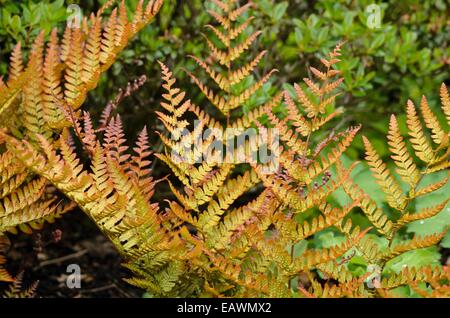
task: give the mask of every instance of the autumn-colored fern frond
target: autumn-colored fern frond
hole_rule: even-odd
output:
[[[390,149],[393,154],[391,157],[394,161],[398,168],[397,172],[402,178],[406,182],[412,187],[414,188],[417,184],[420,178],[420,173],[415,164],[406,147],[406,145],[401,135],[397,120],[394,115],[391,117],[388,136],[387,136]]]
[[[388,141],[392,154],[392,158],[397,167],[397,172],[400,176],[409,186],[409,192],[405,194],[393,175],[388,171],[387,167],[382,161],[371,144],[368,139],[364,137],[364,141],[366,148],[366,157],[375,177],[382,188],[391,206],[404,213],[408,203],[418,197],[437,190],[447,185],[448,177],[424,187],[420,184],[424,175],[448,168],[449,164],[448,127],[442,127],[437,118],[431,110],[424,95],[421,101],[421,111],[426,127],[430,129],[430,137],[437,146],[433,147],[428,138],[427,134],[424,130],[412,101],[407,101],[407,117],[406,121],[408,129],[409,138],[404,138],[401,133],[396,117],[392,115],[389,128]],[[414,153],[421,162],[421,167],[416,163],[413,155],[407,147],[406,141],[409,140]],[[441,88],[441,98],[444,112],[445,110],[445,84]],[[404,214],[399,221],[402,224],[411,217]]]
[[[422,297],[427,294],[427,297],[431,297],[435,294],[435,297],[448,297],[448,284],[442,284],[442,282],[449,279],[450,271],[448,266],[441,267],[429,265],[419,268],[411,267],[413,268],[406,267],[400,272],[389,276],[381,280],[379,291],[381,295],[386,295],[395,296],[394,289],[404,285],[411,285],[417,292],[417,283],[428,283],[431,289],[430,294],[423,292],[425,291],[421,291]]]
[[[389,205],[401,211],[404,209],[407,203],[407,199],[403,193],[401,187],[389,171],[385,163],[383,162],[370,142],[366,137],[362,137],[366,148],[366,159],[375,177],[386,195],[387,201]]]
[[[368,201],[369,205],[360,206],[380,233],[385,232],[389,243],[387,249],[379,256],[379,264],[385,266],[404,253],[419,249],[437,245],[449,230],[447,226],[442,232],[434,233],[421,237],[416,235],[410,241],[394,244],[397,233],[414,221],[422,221],[431,218],[443,212],[448,203],[448,197],[432,206],[415,211],[414,202],[423,196],[444,188],[448,182],[448,177],[440,178],[436,181],[423,185],[424,176],[429,175],[441,170],[448,169],[448,126],[442,126],[428,104],[426,98],[422,97],[420,108],[425,125],[423,125],[412,101],[407,101],[406,114],[406,125],[408,129],[408,138],[402,135],[397,118],[392,114],[387,137],[389,148],[392,153],[391,158],[397,167],[396,171],[402,180],[407,184],[408,190],[404,192],[404,189],[394,175],[388,170],[387,166],[381,159],[368,139],[363,137],[366,150],[366,159],[374,175],[386,196],[389,205],[401,213],[389,218],[378,208],[374,202]],[[402,285],[408,285],[420,295],[425,296],[437,295],[442,290],[446,290],[445,284],[435,282],[434,291],[426,292],[420,289],[417,284],[423,280],[422,273],[427,273],[427,268],[410,268],[407,263],[403,272],[382,280],[377,294],[384,296],[395,295],[395,291],[390,290]],[[346,187],[346,192],[351,196],[368,195],[361,191],[357,194],[356,185]],[[446,113],[446,89],[444,84],[441,88],[441,94],[442,110]],[[436,275],[442,274],[442,268],[435,268]],[[411,146],[412,150],[408,147],[408,140]],[[430,130],[424,130],[424,126]]]
[[[45,221],[49,222],[53,222],[54,218],[60,216],[65,212],[73,208],[73,205],[67,204],[62,204],[58,209],[58,203],[51,193],[47,191],[46,187],[47,183],[44,178],[31,176],[22,164],[16,160],[11,152],[7,151],[0,155],[0,233],[9,232],[16,233],[18,228],[27,233],[31,233],[32,229],[40,229]]]
[[[38,281],[34,282],[28,287],[25,290],[22,286],[23,276],[23,272],[20,272],[14,279],[7,290],[3,292],[2,298],[33,298],[35,295],[36,290],[38,286]]]
[[[8,242],[6,237],[4,234],[0,234],[0,282],[13,282],[14,280],[13,278],[4,267],[6,263],[6,258],[4,255],[8,247],[7,246],[7,242]]]
[[[142,132],[135,148],[136,155],[131,157],[126,151],[120,125],[120,118],[116,116],[110,122],[107,128],[97,140],[104,139],[106,143],[102,144],[97,141],[93,150],[90,172],[84,169],[76,155],[63,137],[68,134],[64,131],[59,141],[57,149],[42,136],[37,135],[42,152],[37,151],[28,141],[20,141],[9,136],[4,137],[14,149],[10,149],[20,161],[32,171],[44,177],[74,202],[94,220],[101,230],[117,247],[132,267],[135,261],[137,266],[142,258],[152,257],[156,251],[166,251],[159,260],[160,264],[156,266],[163,272],[168,261],[173,261],[174,257],[170,251],[180,251],[182,243],[175,239],[176,234],[168,236],[163,234],[169,229],[164,229],[162,216],[158,214],[158,206],[149,202],[153,193],[154,182],[150,175],[148,155],[149,147],[146,132]],[[96,130],[92,128],[89,133],[81,129],[81,135],[86,136]],[[77,124],[78,128],[86,125]]]
[[[249,35],[245,33],[253,18],[249,18],[239,25],[238,19],[253,5],[251,2],[236,8],[234,3],[224,3],[218,1],[214,3],[217,9],[208,11],[221,26],[206,25],[218,39],[222,43],[221,47],[216,46],[212,40],[206,37],[206,42],[211,52],[211,56],[221,65],[221,71],[216,71],[217,67],[208,61],[211,59],[203,60],[195,56],[191,56],[198,65],[204,70],[220,89],[217,93],[208,86],[202,83],[197,76],[190,72],[187,73],[212,104],[220,110],[225,116],[229,116],[230,112],[244,105],[269,79],[275,70],[270,71],[250,86],[239,90],[233,89],[243,82],[244,79],[248,78],[255,69],[262,59],[266,52],[264,51],[258,54],[253,60],[246,62],[242,65],[239,61],[247,51],[260,34],[260,31],[256,31]],[[237,41],[240,35],[242,35],[242,42]]]
[[[23,49],[19,43],[12,53],[8,79],[0,84],[0,158],[0,235],[9,232],[15,233],[19,230],[28,233],[35,229],[41,229],[45,222],[52,222],[66,212],[74,208],[77,203],[90,204],[101,196],[92,185],[89,174],[85,172],[68,141],[71,137],[68,127],[74,126],[75,135],[83,140],[83,146],[90,155],[94,155],[97,145],[90,117],[78,110],[85,99],[87,92],[96,86],[102,73],[116,60],[117,56],[134,34],[151,21],[162,5],[162,0],[150,0],[144,9],[142,0],[136,15],[132,20],[128,19],[124,1],[120,5],[120,20],[114,13],[110,15],[109,24],[103,28],[103,16],[108,6],[112,5],[111,1],[88,19],[81,21],[72,21],[67,26],[60,42],[56,28],[52,31],[47,43],[42,31],[36,38],[28,54],[21,54]],[[134,171],[138,174],[136,182],[145,188],[143,196],[149,197],[152,193],[152,186],[144,158],[147,153],[138,153],[141,159]],[[120,132],[111,128],[110,142],[119,144],[110,146],[118,153],[122,152],[124,146],[120,144]],[[98,214],[114,211],[109,204],[115,205],[111,198],[107,198],[108,205],[99,201]],[[50,183],[57,184],[58,189],[74,202],[63,199]],[[101,174],[97,179],[102,184],[98,187],[105,191],[103,181]],[[80,118],[83,113],[84,125],[80,127]],[[23,151],[19,157],[16,150],[14,146]],[[28,56],[28,61],[23,60],[23,55]],[[133,222],[143,222],[132,217]],[[116,198],[118,203],[124,198]],[[117,120],[113,126],[117,129]],[[10,144],[4,146],[5,141]],[[112,37],[112,42],[107,41]]]
[[[24,69],[23,63],[23,59],[21,47],[21,43],[19,42],[14,48],[11,54],[10,64],[10,68],[8,77],[8,81],[9,83],[13,81],[18,78],[23,71]]]

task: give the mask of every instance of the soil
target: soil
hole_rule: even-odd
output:
[[[132,276],[130,272],[121,265],[122,260],[115,250],[112,244],[104,237],[93,223],[80,211],[72,211],[52,224],[46,224],[42,231],[37,231],[31,235],[21,234],[10,237],[13,242],[7,254],[8,262],[8,271],[15,276],[22,271],[24,275],[23,284],[25,288],[34,282],[39,281],[35,297],[54,298],[119,298],[142,297],[143,291],[126,283],[123,279]],[[73,272],[67,269],[70,264],[75,264],[80,267],[81,279],[81,288],[69,288],[67,282],[72,282]]]

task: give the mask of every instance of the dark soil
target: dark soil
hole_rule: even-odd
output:
[[[7,255],[8,261],[8,269],[11,274],[16,275],[20,272],[24,272],[23,287],[27,287],[35,281],[40,281],[34,297],[95,298],[142,297],[143,291],[126,283],[123,279],[132,276],[130,272],[121,265],[122,260],[115,250],[112,244],[106,239],[92,222],[80,211],[71,211],[53,224],[46,224],[42,231],[37,231],[32,235],[21,234],[14,236],[10,236],[12,243]],[[67,271],[70,264],[79,265],[81,272],[81,288],[68,288],[67,282],[73,272]]]

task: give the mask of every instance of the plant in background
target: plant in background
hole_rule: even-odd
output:
[[[0,41],[2,45],[0,52],[0,59],[4,60],[17,43],[21,43],[25,47],[29,47],[41,31],[48,35],[56,24],[66,22],[68,13],[64,4],[64,0],[60,0],[51,2],[47,1],[12,1],[0,0],[1,7],[0,12]],[[0,65],[0,74],[7,73],[6,64]]]

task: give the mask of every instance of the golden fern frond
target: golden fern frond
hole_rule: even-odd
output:
[[[337,57],[340,56],[341,44],[339,44],[335,47],[334,51],[329,53],[329,60],[323,58],[319,61],[327,68],[323,73],[314,67],[310,67],[312,74],[316,76],[321,83],[317,83],[313,80],[309,78],[304,78],[303,80],[309,89],[318,99],[317,103],[308,97],[300,85],[296,84],[294,86],[298,99],[304,108],[308,118],[316,117],[319,114],[324,114],[327,106],[334,103],[335,98],[340,94],[335,94],[329,97],[328,94],[335,90],[343,81],[343,77],[333,81],[334,77],[341,73],[333,67],[334,65],[340,61]]]
[[[205,71],[221,90],[224,94],[215,93],[214,90],[201,82],[198,77],[190,72],[187,72],[190,77],[212,104],[220,110],[226,116],[233,110],[241,106],[262,87],[263,84],[267,82],[275,70],[270,71],[260,79],[256,81],[253,85],[238,93],[232,91],[233,86],[240,83],[249,76],[259,63],[266,52],[261,52],[252,60],[243,66],[239,66],[235,69],[231,68],[231,63],[235,64],[236,60],[248,49],[261,33],[260,31],[256,31],[248,36],[244,36],[242,42],[236,44],[232,42],[247,29],[253,18],[248,18],[245,22],[235,27],[232,27],[238,17],[244,13],[252,4],[250,2],[233,10],[235,4],[217,5],[223,13],[213,10],[209,10],[210,15],[214,17],[220,25],[220,27],[216,27],[212,25],[207,25],[222,43],[225,49],[223,50],[215,45],[210,39],[206,37],[206,43],[210,50],[213,58],[226,68],[225,72],[218,71],[212,66],[197,57],[192,57],[201,68]],[[223,10],[226,6],[227,10]]]
[[[436,159],[432,147],[424,134],[423,129],[418,116],[416,112],[415,107],[412,101],[408,99],[407,106],[407,125],[409,130],[410,140],[413,148],[417,157],[425,162],[430,164],[436,161]]]
[[[227,92],[231,91],[230,90],[230,85],[231,85],[228,79],[224,77],[218,72],[214,70],[207,64],[206,63],[195,56],[189,55],[189,57],[193,59],[210,77],[219,87],[221,89]],[[191,76],[193,76],[192,73]]]
[[[217,201],[213,200],[209,202],[207,209],[199,216],[198,223],[203,230],[207,231],[219,224],[220,218],[239,196],[240,196],[259,181],[254,172],[246,172],[243,176],[239,176],[234,179],[228,179],[217,194]]]
[[[349,179],[347,179],[343,185],[344,190],[349,197],[353,200],[359,200],[359,206],[369,220],[376,228],[380,233],[385,235],[388,237],[392,236],[393,225],[392,221],[386,216],[380,208],[378,208],[376,204],[360,187]],[[338,167],[338,171],[340,170]]]
[[[59,60],[59,50],[57,33],[57,29],[53,29],[51,34],[46,53],[43,71],[42,89],[43,93],[42,98],[42,104],[45,120],[49,128],[60,129],[69,125],[61,110],[58,106],[59,101],[63,98],[61,86],[61,77],[62,65]]]
[[[389,249],[390,250],[384,254],[383,258],[385,260],[389,260],[399,255],[412,250],[417,249],[424,248],[435,245],[440,242],[447,232],[447,228],[443,232],[422,237],[416,236],[410,241],[405,243],[401,243],[396,245]]]
[[[443,141],[444,136],[446,135],[441,127],[437,118],[433,112],[431,110],[428,104],[427,100],[425,96],[422,96],[420,107],[425,124],[431,131],[432,132],[431,136],[433,141],[437,144],[440,145]]]
[[[158,111],[156,113],[168,131],[174,139],[178,141],[188,124],[187,120],[180,120],[190,106],[189,99],[182,104],[181,103],[185,96],[185,92],[179,90],[179,88],[173,87],[176,81],[169,69],[163,63],[159,62],[162,69],[164,82],[163,87],[167,92],[162,97],[167,101],[161,102],[161,106],[170,113],[168,115]]]
[[[31,284],[28,288],[24,289],[22,287],[23,276],[23,272],[20,272],[13,280],[9,287],[4,293],[2,296],[4,298],[33,298],[35,294],[39,282],[37,281]]]
[[[415,192],[415,197],[419,197],[419,196],[427,194],[438,190],[439,189],[440,189],[446,185],[449,179],[449,177],[447,177],[435,183],[430,184],[422,188],[417,189]]]
[[[130,165],[130,171],[135,181],[139,187],[141,189],[146,193],[149,198],[153,196],[154,189],[153,188],[154,184],[153,179],[150,174],[151,172],[151,161],[148,159],[151,154],[150,147],[148,137],[147,129],[145,126],[139,135],[136,145],[133,149],[135,154],[132,158],[132,161]]]
[[[450,98],[447,87],[446,86],[443,82],[440,89],[440,94],[442,106],[442,109],[446,117],[448,125],[450,125]]]
[[[338,142],[336,147],[332,148],[328,155],[326,157],[318,158],[313,158],[315,159],[312,164],[307,167],[305,181],[307,183],[311,182],[314,178],[321,174],[335,164],[342,155],[348,148],[351,144],[357,133],[360,130],[361,126],[356,127],[352,127],[348,128],[345,132],[341,133],[337,136],[332,137],[336,139],[342,136],[342,139]],[[320,150],[322,146],[315,150],[315,156],[319,156]]]
[[[83,35],[80,28],[75,28],[72,32],[70,51],[66,60],[67,67],[64,76],[65,81],[64,92],[65,99],[70,107],[74,109],[78,109],[84,100],[87,92],[83,84],[82,77],[81,78],[83,67]]]
[[[21,43],[19,42],[18,42],[12,51],[10,61],[10,68],[8,76],[8,83],[10,83],[19,77],[22,72],[23,72],[24,68],[23,63],[23,59],[21,47]]]
[[[425,282],[433,283],[434,286],[439,281],[444,279],[448,279],[449,275],[449,271],[448,266],[441,268],[437,266],[433,266],[429,265],[430,266],[419,267],[421,268],[411,267],[407,267],[403,268],[401,272],[397,274],[393,274],[381,280],[381,288],[386,289],[392,289],[403,285],[407,285],[412,283]]]
[[[403,194],[400,186],[388,170],[386,165],[381,159],[377,153],[368,139],[363,135],[363,139],[366,150],[366,159],[378,183],[382,188],[385,195],[390,206],[398,210],[402,211],[406,205],[407,199]]]
[[[394,161],[398,168],[397,171],[404,181],[406,182],[413,188],[416,186],[420,178],[420,173],[412,158],[409,154],[402,136],[401,135],[400,131],[396,117],[392,114],[390,121],[389,127],[389,131],[387,136],[390,149],[393,154],[391,157]]]
[[[425,219],[430,218],[436,215],[444,209],[444,208],[450,200],[449,198],[436,206],[425,208],[415,213],[403,214],[400,218],[396,223],[395,226],[398,227],[403,226],[403,225],[411,222]]]
[[[7,271],[4,267],[4,264],[6,264],[6,257],[0,253],[0,282],[13,282],[14,280],[13,278]],[[4,235],[2,234],[0,234],[0,248],[3,252],[4,239]]]
[[[118,114],[116,117],[111,119],[107,127],[106,128],[104,136],[105,136],[103,146],[108,153],[110,157],[115,159],[120,164],[126,162],[131,156],[125,152],[129,150],[124,137],[121,118]]]
[[[92,13],[90,20],[92,26],[88,33],[85,45],[83,58],[82,63],[81,79],[86,86],[86,90],[90,90],[96,87],[100,74],[100,63],[101,41],[101,20],[100,16],[94,16]]]

